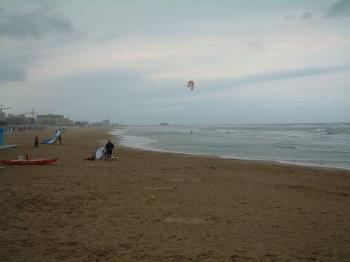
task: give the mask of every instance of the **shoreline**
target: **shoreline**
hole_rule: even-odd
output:
[[[183,155],[191,157],[207,158],[212,159],[234,160],[235,161],[246,161],[255,163],[268,164],[279,164],[285,166],[294,166],[304,168],[329,169],[332,170],[346,171],[350,171],[350,168],[340,167],[329,166],[314,164],[295,163],[286,161],[273,160],[257,159],[239,158],[219,156],[211,155],[195,154],[182,152],[178,152],[157,150],[146,149],[142,148],[132,147],[124,145],[118,143],[118,146],[123,148],[127,150],[131,150],[148,152],[152,152],[168,154]]]
[[[350,180],[349,171],[296,166],[266,162],[200,157],[179,154],[132,150],[117,145],[115,153],[120,159],[109,161],[100,160],[84,161],[84,157],[101,144],[105,144],[110,137],[108,130],[96,129],[68,129],[62,136],[62,145],[40,145],[38,150],[31,149],[33,134],[43,138],[51,134],[51,130],[13,134],[5,137],[5,142],[18,144],[19,148],[0,150],[0,159],[11,159],[25,152],[31,152],[34,158],[58,157],[59,161],[55,164],[45,166],[15,167],[4,166],[0,170],[0,207],[3,211],[0,215],[0,260],[8,261],[187,261],[346,261],[350,256]]]
[[[121,135],[117,135],[112,133],[114,131],[106,131],[107,134],[114,137],[118,139],[118,146],[130,150],[149,152],[153,152],[169,154],[173,154],[184,155],[192,157],[208,158],[219,159],[224,159],[240,161],[250,161],[259,163],[264,163],[264,162],[272,164],[279,164],[289,166],[295,166],[299,167],[312,168],[327,169],[345,171],[350,171],[350,168],[344,167],[339,167],[323,165],[319,164],[307,163],[301,163],[278,160],[255,159],[251,158],[246,158],[219,156],[212,155],[198,154],[182,152],[170,151],[159,149],[154,149],[138,147],[128,146],[120,143]]]
[[[287,129],[277,126],[276,129],[281,131],[277,131],[277,138],[273,138],[271,131],[268,127],[265,131],[252,134],[253,138],[249,138],[251,129],[237,129],[238,134],[227,136],[227,130],[224,135],[225,127],[218,127],[214,125],[206,125],[202,128],[198,127],[194,128],[196,133],[195,137],[189,136],[182,137],[187,131],[192,133],[193,128],[189,127],[165,129],[154,127],[145,126],[144,129],[139,126],[134,129],[123,128],[111,129],[109,133],[113,136],[119,136],[121,145],[133,149],[141,149],[147,151],[186,154],[195,156],[214,157],[229,159],[235,159],[261,161],[268,161],[287,164],[310,167],[317,167],[334,168],[342,170],[350,170],[350,166],[348,161],[349,149],[347,143],[341,146],[337,146],[337,137],[325,137],[329,142],[320,144],[313,139],[323,139],[324,132],[328,132],[325,127],[319,127],[317,132],[300,130],[292,126]],[[307,137],[312,136],[307,140],[303,139],[302,135]],[[258,139],[251,144],[250,139]],[[297,130],[295,136],[293,132],[289,130]],[[211,142],[205,142],[207,138]],[[341,137],[344,137],[344,133],[342,133]],[[290,140],[289,141],[289,137],[294,137]],[[267,140],[266,144],[263,139]]]

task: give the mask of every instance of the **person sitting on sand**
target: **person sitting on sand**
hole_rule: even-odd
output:
[[[113,142],[112,144],[110,140],[107,141],[109,142],[105,145],[106,153],[106,159],[110,159],[112,158],[112,154],[114,147]]]
[[[96,160],[96,152],[94,151],[91,156],[86,157],[84,160]]]

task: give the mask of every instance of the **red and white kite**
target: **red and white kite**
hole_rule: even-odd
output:
[[[194,83],[194,81],[193,80],[189,80],[187,83],[187,87],[190,88],[191,91],[193,91],[195,86]]]

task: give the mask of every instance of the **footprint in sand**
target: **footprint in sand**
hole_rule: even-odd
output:
[[[205,220],[201,218],[188,218],[180,217],[176,218],[172,217],[169,217],[164,220],[165,223],[169,223],[186,224],[201,224],[205,223]]]
[[[201,180],[197,177],[188,177],[186,180],[187,181],[189,181],[195,183],[199,183],[200,181]],[[177,182],[181,183],[186,181],[184,180],[186,179],[178,178],[173,178],[169,180],[172,182]]]
[[[169,180],[172,182],[184,182],[184,179],[180,178],[173,178]]]
[[[175,189],[171,187],[148,187],[145,189],[153,191],[171,191]]]

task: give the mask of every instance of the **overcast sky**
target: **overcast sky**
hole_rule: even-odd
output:
[[[111,121],[126,124],[150,124],[165,122],[183,124],[236,123],[325,122],[350,121],[350,0],[139,0],[59,1],[1,0],[0,5],[0,103],[11,108],[7,113],[18,113],[30,112],[32,108],[40,114],[52,113],[63,114],[75,120],[98,121],[109,117]],[[191,78],[196,82],[194,91],[189,90],[186,85]]]

